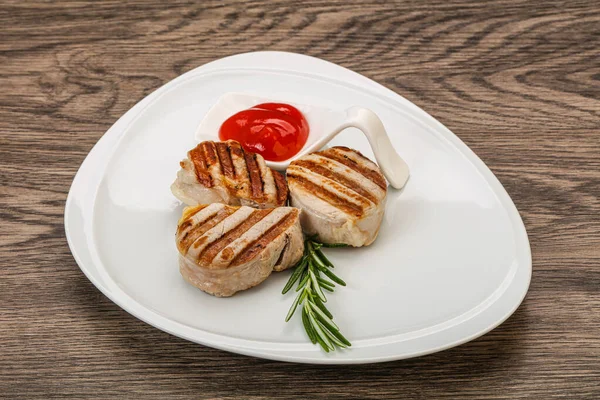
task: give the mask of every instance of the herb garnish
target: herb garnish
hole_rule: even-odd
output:
[[[339,328],[333,321],[333,316],[325,305],[327,301],[323,290],[333,292],[336,283],[342,286],[346,286],[345,282],[331,271],[334,266],[321,250],[322,247],[348,247],[344,244],[327,244],[318,242],[314,237],[310,237],[305,240],[304,255],[296,265],[294,270],[281,294],[287,293],[297,281],[299,281],[296,291],[298,293],[284,321],[289,321],[298,307],[301,306],[302,320],[306,333],[313,344],[318,344],[327,352],[335,350],[335,347],[346,348],[352,345],[340,332]]]

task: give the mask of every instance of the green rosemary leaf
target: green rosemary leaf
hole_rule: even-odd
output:
[[[293,286],[295,282],[299,279],[308,263],[309,262],[305,259],[301,264],[297,266],[292,274],[289,279],[286,285],[282,291],[282,294],[286,294]]]
[[[319,321],[318,322],[321,327],[323,331],[333,343],[334,344],[341,348],[347,348],[347,345],[338,339],[326,326]]]
[[[312,257],[310,260],[310,262],[314,265],[314,269],[320,272],[322,272],[324,273],[328,268],[325,266],[321,264],[321,265],[313,261]]]
[[[304,268],[302,277],[299,282],[297,287],[296,292],[300,291],[305,286],[308,281],[310,277],[308,273],[308,269]]]
[[[330,349],[320,336],[316,335],[316,338],[317,342],[325,352],[329,353],[331,351]]]
[[[301,293],[299,293],[289,310],[287,315],[285,321],[288,322],[294,313],[300,301],[301,297],[305,296],[305,293],[303,292]]]
[[[337,331],[331,331],[332,334],[335,335],[337,339],[344,343],[346,346],[350,347],[351,345],[351,343],[343,336],[339,330]]]
[[[311,261],[313,261],[314,265],[321,271],[328,268],[328,266],[324,264],[324,262],[320,259],[319,259],[315,253],[312,253]]]
[[[294,268],[296,268],[302,264],[306,261],[308,261],[308,255],[304,254],[300,259],[293,267]]]
[[[327,300],[317,280],[317,278],[315,274],[312,270],[309,269],[309,274],[311,279],[312,285],[312,287],[317,296],[325,303]]]
[[[346,283],[340,278],[336,275],[330,270],[328,269],[324,269],[326,270],[321,270],[325,275],[333,281],[341,285],[342,286],[346,286]]]
[[[313,344],[318,344],[327,352],[334,351],[336,347],[343,348],[351,346],[350,342],[339,332],[339,328],[333,321],[333,315],[324,304],[327,300],[322,290],[333,292],[336,283],[345,287],[346,283],[329,269],[334,267],[332,263],[321,251],[321,247],[342,247],[342,245],[328,245],[317,242],[315,238],[306,238],[305,243],[305,249],[303,257],[296,263],[295,268],[282,291],[283,294],[288,293],[297,281],[298,283],[296,290],[297,294],[286,316],[286,322],[290,320],[300,304],[302,309],[301,313],[302,323],[308,337]]]
[[[326,325],[328,329],[333,330],[339,331],[339,327],[321,310],[318,306],[311,302],[307,302],[312,310],[313,310],[316,316],[322,323]]]
[[[302,310],[302,319],[303,325],[308,336],[312,343],[315,344],[317,343],[316,334],[309,321],[306,303]]]
[[[325,279],[318,276],[317,279],[317,280],[322,288],[325,289],[329,289],[333,290],[335,286],[334,285],[333,283]]]
[[[309,321],[311,322],[311,326],[315,331],[317,335],[317,340],[322,341],[322,345],[323,347],[323,343],[329,350],[335,350],[335,348],[327,336],[323,331],[315,318],[312,313],[309,310],[308,315]]]
[[[309,287],[306,287],[304,291],[304,294],[303,292],[300,299],[300,303],[301,305],[310,294],[311,296],[311,291]]]
[[[314,250],[314,249],[311,243],[308,244],[308,249],[310,256],[310,261],[312,261],[314,266],[320,269],[321,270],[326,269],[327,267],[324,262],[320,259]]]
[[[334,268],[334,266],[331,262],[324,254],[320,249],[316,248],[315,249],[315,253],[322,261],[325,265],[331,268]]]
[[[314,302],[329,318],[333,319],[333,316],[326,307],[320,300],[321,299],[316,298]]]

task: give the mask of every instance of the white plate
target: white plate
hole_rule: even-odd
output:
[[[401,359],[435,352],[472,340],[499,325],[515,311],[527,292],[531,274],[531,256],[527,235],[516,208],[500,183],[482,161],[448,129],[404,98],[365,77],[325,61],[301,55],[278,52],[260,52],[233,56],[201,66],[166,84],[133,107],[110,128],[85,159],[71,187],[65,210],[66,234],[75,259],[85,274],[106,296],[134,316],[166,332],[202,344],[242,354],[279,360],[316,363],[363,363]],[[283,321],[294,294],[280,295],[290,272],[276,273],[258,287],[226,299],[214,298],[185,283],[178,271],[174,234],[182,206],[168,191],[186,151],[194,146],[194,132],[206,111],[224,93],[234,91],[251,93],[261,96],[341,110],[356,105],[370,108],[381,117],[397,150],[411,167],[411,178],[402,192],[390,190],[385,216],[377,242],[364,249],[333,249],[327,253],[337,266],[336,271],[349,285],[329,296],[329,307],[341,328],[353,344],[352,349],[326,354],[307,340],[297,315],[287,324]],[[363,135],[349,129],[336,138],[332,144],[343,144],[373,156]]]

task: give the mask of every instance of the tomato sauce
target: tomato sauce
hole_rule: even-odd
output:
[[[309,126],[303,114],[296,108],[290,105],[282,103],[263,103],[237,113],[226,120],[220,127],[219,136],[220,140],[237,140],[246,150],[260,154],[267,160],[272,161],[283,161],[289,159],[300,151],[306,142],[309,134]]]

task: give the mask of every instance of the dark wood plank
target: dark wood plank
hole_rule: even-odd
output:
[[[47,2],[1,1],[0,6],[0,299],[0,398],[239,398],[367,398],[600,398],[600,8],[596,1],[544,1],[500,0],[489,2],[462,0],[392,2],[376,1],[247,1]],[[505,324],[478,340],[447,351],[421,358],[370,366],[312,366],[285,364],[230,354],[179,340],[136,320],[106,299],[81,273],[68,250],[63,229],[64,202],[75,171],[98,138],[123,113],[148,93],[180,74],[206,62],[240,52],[265,49],[303,52],[349,67],[390,87],[425,109],[454,131],[489,165],[509,191],[525,221],[533,250],[534,272],[530,291],[523,305]]]

